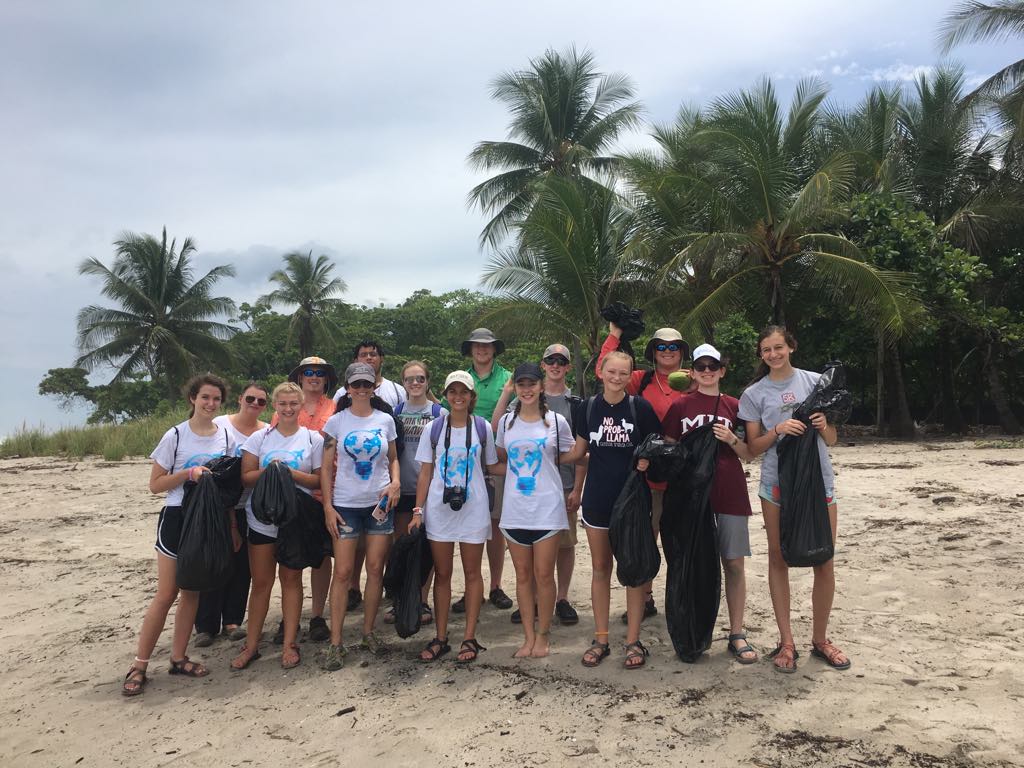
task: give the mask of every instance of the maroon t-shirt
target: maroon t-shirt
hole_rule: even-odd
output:
[[[722,444],[719,450],[711,497],[711,505],[716,514],[726,514],[748,516],[752,514],[743,468],[738,456],[727,444]],[[691,430],[712,422],[714,418],[717,397],[696,392],[685,394],[671,404],[662,422],[664,436],[678,441],[682,436]],[[732,430],[736,427],[739,402],[736,398],[723,394],[718,404],[717,419]]]

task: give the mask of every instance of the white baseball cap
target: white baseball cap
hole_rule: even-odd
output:
[[[446,392],[453,383],[458,383],[462,384],[470,391],[475,391],[475,384],[471,374],[463,370],[456,370],[447,375],[442,392]]]
[[[717,361],[721,362],[721,354],[715,347],[710,344],[705,343],[700,345],[695,349],[693,351],[692,360],[696,361],[702,357],[709,357]]]

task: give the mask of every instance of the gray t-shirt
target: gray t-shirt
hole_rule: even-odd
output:
[[[426,430],[434,419],[433,412],[436,408],[439,415],[443,415],[446,411],[435,403],[427,402],[420,406],[411,405],[406,401],[397,417],[402,422],[406,447],[400,457],[401,493],[405,495],[415,495],[421,463],[416,457],[422,433]]]
[[[562,394],[556,395],[545,394],[546,403],[550,410],[562,416],[571,426],[574,422],[574,416],[571,403],[571,390],[567,387]],[[574,486],[575,478],[575,464],[559,464],[559,470],[564,491],[571,491]],[[506,411],[512,411],[517,398],[512,398]]]
[[[744,421],[760,422],[765,433],[772,431],[776,425],[792,417],[792,413],[809,395],[820,377],[818,373],[794,368],[794,374],[789,379],[776,382],[766,376],[746,389],[740,399],[738,418]],[[778,486],[778,474],[777,440],[763,455],[760,484],[764,486]],[[817,442],[825,490],[831,494],[834,489],[834,474],[825,442],[819,434]]]

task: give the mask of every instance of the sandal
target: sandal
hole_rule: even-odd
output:
[[[625,668],[631,670],[637,669],[645,665],[647,656],[649,655],[649,651],[639,640],[624,646],[626,653],[624,664]]]
[[[388,625],[392,625],[396,622],[395,606],[391,605],[383,615],[383,622]]]
[[[344,645],[329,645],[323,655],[321,665],[324,670],[329,671],[337,671],[343,668],[347,654],[347,650]]]
[[[780,643],[771,653],[767,654],[767,658],[773,660],[774,667],[777,672],[789,674],[796,672],[797,668],[796,662],[799,657],[799,653],[797,652],[793,643]]]
[[[610,655],[610,647],[608,642],[601,643],[594,639],[582,658],[581,663],[586,667],[591,668],[599,666],[602,661]]]
[[[202,663],[191,661],[186,655],[183,659],[176,661],[172,659],[170,663],[171,665],[168,671],[170,675],[181,675],[194,678],[200,678],[208,675],[209,671]]]
[[[827,638],[823,643],[817,643],[812,640],[812,648],[811,655],[824,660],[831,668],[838,670],[842,670],[849,669],[851,665],[850,659],[836,646]]]
[[[128,697],[136,696],[142,694],[148,681],[148,677],[145,669],[141,669],[133,665],[126,675],[122,687],[122,695]]]
[[[258,647],[251,651],[244,645],[242,649],[239,653],[230,663],[231,669],[238,671],[244,670],[253,662],[261,657]],[[241,663],[238,663],[240,659],[243,659]]]
[[[467,664],[473,662],[478,657],[478,653],[487,649],[474,638],[467,638],[462,642],[456,659],[456,663],[461,664]]]
[[[434,619],[431,607],[426,603],[421,603],[421,625],[429,625],[433,623]]]
[[[447,638],[442,638],[436,637],[431,640],[420,654],[419,659],[421,662],[428,663],[435,661],[448,653],[451,649]]]
[[[299,647],[295,644],[292,644],[282,651],[281,662],[281,667],[284,669],[291,669],[297,667],[301,662],[301,655]]]
[[[739,663],[744,665],[756,663],[758,659],[756,650],[746,642],[747,636],[745,633],[737,633],[728,635],[728,647],[729,651],[736,659]],[[733,645],[734,641],[744,641],[742,646],[737,647]],[[752,656],[745,656],[742,654],[752,654]]]

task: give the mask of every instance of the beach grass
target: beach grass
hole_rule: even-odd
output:
[[[188,417],[187,411],[183,408],[172,412],[148,417],[117,425],[107,424],[64,428],[49,432],[41,428],[24,425],[0,443],[0,457],[66,456],[72,458],[80,458],[93,455],[102,456],[105,460],[118,461],[130,456],[148,456],[152,451],[165,431]]]

